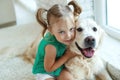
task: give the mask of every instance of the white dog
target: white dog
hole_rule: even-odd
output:
[[[106,69],[106,63],[105,63],[96,55],[99,54],[97,51],[99,48],[100,44],[102,40],[102,35],[103,37],[104,31],[95,23],[96,22],[90,19],[85,19],[83,20],[78,20],[78,22],[76,24],[77,28],[76,26],[76,37],[72,44],[71,44],[69,48],[71,48],[69,49],[79,55],[71,59],[65,64],[66,68],[70,71],[74,78],[74,80],[112,80],[112,79],[108,73]]]

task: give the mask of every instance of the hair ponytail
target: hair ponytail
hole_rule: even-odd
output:
[[[68,5],[72,5],[74,9],[74,15],[75,17],[79,16],[79,15],[82,11],[81,7],[80,7],[78,3],[77,5],[77,2],[75,0],[70,2],[69,1]]]
[[[43,13],[47,11],[46,9],[41,8],[39,9],[38,10],[36,16],[36,18],[39,23],[39,25],[40,23],[43,28],[42,36],[44,36],[44,32],[45,33],[47,29],[47,25],[48,25],[46,21],[45,22],[45,18],[43,18]]]

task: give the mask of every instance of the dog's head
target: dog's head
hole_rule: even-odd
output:
[[[91,58],[95,53],[95,52],[99,46],[101,41],[101,38],[104,32],[103,31],[96,23],[96,22],[90,19],[85,19],[83,20],[78,20],[76,23],[76,37],[71,46],[70,45],[70,50],[78,54],[84,56],[82,57]]]

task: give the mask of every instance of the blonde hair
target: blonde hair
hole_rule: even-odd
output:
[[[50,23],[50,17],[53,16],[57,18],[58,18],[62,17],[68,13],[72,13],[72,11],[70,7],[68,6],[72,5],[74,9],[73,13],[74,17],[78,16],[81,12],[82,11],[81,7],[76,3],[78,2],[72,1],[68,3],[69,4],[65,6],[58,4],[53,5],[49,10],[44,9],[42,8],[38,9],[36,16],[36,18],[39,23],[39,25],[40,23],[43,28],[42,36],[44,36],[44,34],[48,28],[48,26]],[[43,18],[43,13],[46,12],[47,12],[47,17],[46,18],[48,19]]]

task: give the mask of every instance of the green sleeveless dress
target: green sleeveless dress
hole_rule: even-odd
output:
[[[63,65],[54,71],[52,72],[46,72],[44,68],[44,63],[45,49],[46,45],[50,44],[56,47],[57,54],[56,55],[56,59],[59,59],[64,53],[66,49],[66,45],[63,44],[57,41],[55,37],[48,32],[41,41],[38,47],[38,48],[35,60],[33,67],[33,71],[32,69],[33,74],[41,73],[45,74],[49,74],[54,76],[58,76],[63,68],[65,66]],[[52,54],[51,52],[50,54]]]

